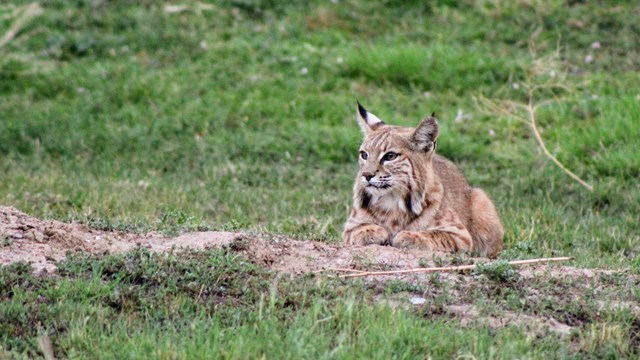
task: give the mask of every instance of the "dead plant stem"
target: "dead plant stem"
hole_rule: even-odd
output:
[[[588,190],[593,191],[593,187],[575,174],[566,168],[558,159],[549,152],[537,128],[535,112],[536,110],[536,105],[533,104],[532,95],[534,94],[530,94],[528,103],[525,108],[528,113],[528,119],[536,140],[546,156],[563,171],[583,186],[587,188]]]
[[[433,273],[452,272],[470,270],[475,269],[477,265],[472,263],[471,265],[425,268],[419,268],[390,271],[383,271],[361,272],[344,275],[341,277],[348,278],[369,276],[392,275],[398,275],[418,273]],[[572,260],[572,257],[556,257],[554,258],[543,258],[523,260],[516,260],[507,262],[510,265],[528,265],[545,263],[567,261]],[[349,269],[335,269],[333,270],[352,271]]]

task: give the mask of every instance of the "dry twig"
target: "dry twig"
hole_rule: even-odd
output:
[[[320,273],[330,271],[334,271],[341,272],[339,271],[345,272],[362,273],[366,273],[366,271],[353,269],[343,268],[328,268],[326,269],[319,270],[314,272],[316,273]]]
[[[364,272],[348,269],[329,269],[336,271],[356,271],[358,272],[341,276],[347,278],[368,276],[391,275],[397,275],[421,273],[432,273],[453,272],[471,270],[476,268],[477,264],[471,264],[471,265],[425,268],[419,268],[390,271],[378,271]],[[572,260],[572,257],[557,257],[553,258],[543,258],[523,260],[516,260],[508,262],[509,265],[527,265],[567,261]],[[492,263],[486,264],[491,265]]]

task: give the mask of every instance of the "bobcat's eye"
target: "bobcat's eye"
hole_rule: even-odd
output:
[[[365,151],[360,151],[360,156],[363,160],[367,160],[368,156],[368,153]]]
[[[382,161],[391,161],[397,158],[399,154],[394,152],[387,152],[382,159]]]

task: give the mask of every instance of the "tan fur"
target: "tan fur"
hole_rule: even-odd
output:
[[[352,211],[344,227],[343,239],[346,243],[357,245],[383,244],[404,248],[423,248],[442,252],[474,251],[490,257],[498,256],[503,244],[503,228],[494,205],[484,191],[470,187],[464,177],[454,164],[445,158],[435,154],[436,142],[439,129],[435,117],[428,117],[415,129],[387,125],[359,105],[359,121],[365,137],[359,151],[367,153],[359,158],[360,169],[353,188],[354,195]]]

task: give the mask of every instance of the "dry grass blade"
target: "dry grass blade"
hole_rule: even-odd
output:
[[[42,334],[37,338],[37,342],[41,352],[46,360],[55,360],[55,358],[52,343],[50,337],[45,334]]]
[[[566,74],[562,69],[558,51],[543,57],[536,57],[535,48],[532,44],[531,49],[533,59],[526,70],[526,74],[520,86],[526,91],[526,101],[516,101],[508,99],[490,99],[480,95],[474,99],[477,106],[486,113],[498,116],[508,116],[528,125],[545,156],[570,177],[592,192],[594,187],[571,171],[554,156],[547,148],[538,128],[536,118],[538,109],[551,104],[563,102],[568,100],[568,96],[575,92],[579,85],[568,82]],[[539,93],[555,89],[563,92],[567,97],[560,97],[546,94],[551,97],[540,101],[534,100]]]
[[[342,275],[342,277],[347,278],[369,276],[392,275],[397,275],[421,273],[434,273],[451,272],[471,270],[477,267],[476,263],[471,265],[425,268],[419,268],[390,271],[383,271],[361,272],[353,274]],[[554,258],[544,258],[521,260],[516,260],[508,262],[509,265],[519,266],[520,265],[529,265],[546,263],[568,261],[573,259],[570,257],[556,257]]]
[[[583,186],[587,188],[588,190],[593,191],[593,186],[589,184],[583,180],[578,176],[572,172],[561,163],[555,156],[550,153],[546,147],[544,142],[538,130],[536,122],[535,112],[536,106],[530,101],[527,107],[527,109],[529,116],[529,123],[536,139],[536,140],[546,156],[564,172]]]
[[[588,183],[571,171],[554,156],[547,148],[541,136],[537,126],[536,115],[536,110],[541,107],[552,103],[562,101],[562,99],[549,99],[536,104],[531,100],[526,104],[515,102],[510,100],[496,101],[481,96],[475,99],[477,104],[482,106],[489,111],[497,115],[508,115],[528,125],[531,129],[538,144],[545,155],[549,159],[564,172],[583,186],[593,192],[593,186]],[[523,116],[515,112],[518,110],[526,111],[527,115]],[[531,93],[530,99],[534,96]]]
[[[39,16],[44,12],[41,6],[37,2],[25,6],[19,12],[20,14],[15,21],[7,31],[0,39],[0,48],[6,46],[20,31],[27,24],[34,18]]]

